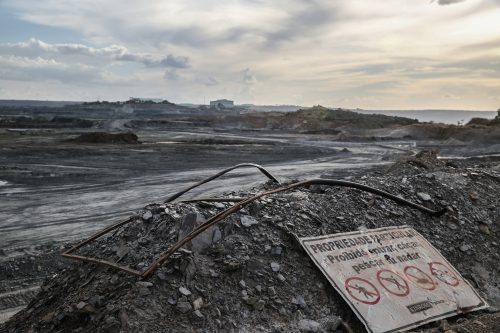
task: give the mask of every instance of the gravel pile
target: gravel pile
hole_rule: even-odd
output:
[[[500,175],[497,163],[468,161],[442,162],[430,153],[396,163],[388,173],[375,171],[349,180],[380,188],[433,209],[447,207],[447,213],[440,217],[431,217],[423,213],[367,193],[348,188],[316,186],[265,197],[198,236],[150,277],[144,280],[110,268],[88,263],[73,263],[54,277],[46,281],[37,297],[2,328],[6,332],[317,332],[365,332],[364,327],[303,251],[296,238],[406,224],[413,227],[430,241],[494,307],[500,307],[499,276]],[[195,203],[151,204],[130,218],[129,223],[79,250],[77,254],[109,260],[142,271],[166,249],[196,226],[232,204],[201,202]],[[429,324],[424,329],[437,330],[445,324],[452,328],[455,321],[467,322],[479,316],[500,325],[497,315],[484,312],[451,319],[447,322]],[[226,195],[244,197],[274,187],[267,184],[244,193],[235,191]]]

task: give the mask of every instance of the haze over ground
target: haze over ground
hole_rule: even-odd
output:
[[[496,110],[500,105],[500,68],[498,58],[500,50],[500,0],[383,1],[275,1],[271,3],[251,0],[225,1],[150,1],[146,4],[133,1],[109,1],[84,0],[73,2],[59,0],[39,1],[0,0],[0,99],[83,100],[124,100],[132,96],[157,97],[176,102],[202,103],[214,98],[231,98],[239,103],[272,104],[320,105],[370,109],[433,109]]]

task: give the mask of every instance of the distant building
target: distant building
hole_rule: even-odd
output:
[[[234,106],[234,101],[225,99],[219,99],[221,100],[210,101],[210,107],[213,108],[222,109],[229,108],[233,108]]]

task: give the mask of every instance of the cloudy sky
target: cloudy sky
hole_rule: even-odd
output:
[[[500,108],[500,0],[274,0],[148,0],[0,0],[0,99],[105,100],[124,100],[132,96],[164,98],[174,102],[202,103],[217,98],[233,99],[238,103],[320,105],[380,109],[407,109],[430,108],[491,110]]]

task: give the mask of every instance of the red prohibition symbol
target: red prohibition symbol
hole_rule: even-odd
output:
[[[350,277],[345,282],[345,287],[348,293],[356,300],[366,304],[373,305],[378,303],[380,299],[380,293],[377,289],[372,283],[365,279],[358,277]]]
[[[449,285],[454,287],[458,285],[460,281],[457,277],[451,270],[449,267],[441,263],[437,262],[433,262],[428,264],[431,272],[436,278],[445,283]]]
[[[380,284],[390,293],[397,296],[403,297],[408,295],[410,291],[409,285],[405,279],[398,274],[390,270],[386,269],[382,269],[377,272],[377,278]]]
[[[423,289],[429,290],[433,290],[435,289],[437,285],[428,274],[423,271],[417,267],[413,266],[408,266],[404,268],[404,273],[408,280],[409,280],[419,287]]]

